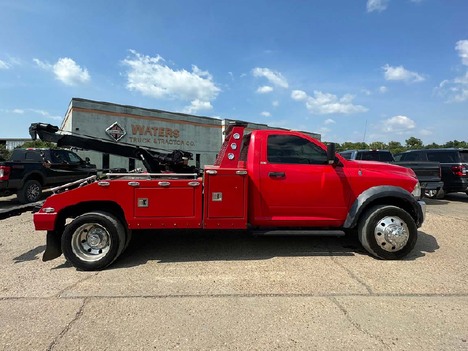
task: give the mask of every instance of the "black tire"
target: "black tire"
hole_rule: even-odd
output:
[[[83,214],[74,219],[65,229],[61,241],[62,252],[67,260],[75,267],[80,270],[90,271],[101,270],[113,263],[123,251],[126,241],[126,231],[122,223],[112,215],[105,212],[97,211]]]
[[[125,251],[129,245],[132,239],[133,230],[132,232],[132,230],[128,230],[126,233],[126,238],[125,247],[124,245],[123,251]]]
[[[358,237],[363,247],[372,255],[378,258],[388,260],[394,260],[404,258],[414,247],[417,240],[417,227],[413,218],[404,210],[395,206],[385,205],[379,205],[369,209],[359,221],[358,230]]]
[[[21,203],[30,203],[38,201],[41,197],[42,193],[42,186],[40,182],[36,180],[27,180],[24,184],[22,188],[18,190],[17,195],[18,201]]]

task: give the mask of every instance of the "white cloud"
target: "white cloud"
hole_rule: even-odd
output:
[[[41,117],[42,118],[46,118],[54,120],[62,120],[62,117],[60,116],[50,114],[49,112],[44,110],[31,108],[16,108],[12,110],[8,110],[0,109],[0,112],[4,113],[20,115],[24,115],[26,114],[29,116],[37,115]]]
[[[90,80],[90,76],[86,68],[81,68],[73,59],[69,58],[59,58],[57,62],[53,65],[42,61],[38,59],[32,59],[40,68],[44,70],[54,72],[55,78],[65,84],[70,86],[88,82]]]
[[[252,73],[254,77],[263,77],[267,79],[270,83],[276,86],[284,88],[288,88],[288,83],[281,73],[271,70],[267,68],[261,68],[257,67],[252,70]]]
[[[445,80],[441,82],[437,88],[435,88],[435,92],[446,100],[447,103],[458,103],[468,101],[468,71],[464,76],[458,77],[452,80]]]
[[[260,94],[264,94],[269,93],[273,91],[273,88],[270,86],[261,86],[263,87],[259,87],[256,92]]]
[[[5,69],[5,70],[10,68],[10,66],[7,62],[0,60],[0,69]]]
[[[271,115],[271,113],[266,111],[262,111],[264,112],[261,112],[261,115],[265,117],[270,117]]]
[[[293,90],[291,94],[292,99],[298,101],[304,101],[306,100],[308,96],[307,95],[304,91],[298,90]]]
[[[62,120],[62,117],[60,116],[56,116],[52,115],[47,111],[42,110],[38,109],[28,109],[28,111],[33,112],[31,113],[37,114],[43,117],[54,120]]]
[[[387,92],[388,90],[389,89],[385,86],[381,86],[381,88],[380,86],[378,90],[379,92],[379,93],[383,94]]]
[[[462,76],[456,77],[452,80],[445,80],[441,82],[437,88],[435,88],[435,92],[440,96],[444,97],[448,103],[458,103],[468,101],[468,70]],[[461,59],[462,64],[468,66],[468,40],[461,40],[456,43],[455,50],[458,51],[458,54]]]
[[[336,124],[336,122],[332,119],[326,119],[324,122],[325,125]]]
[[[192,101],[191,102],[190,106],[189,106],[185,108],[185,112],[188,113],[192,114],[201,111],[208,111],[213,109],[213,107],[209,101],[202,101],[198,99],[196,99]]]
[[[305,101],[306,107],[311,114],[349,114],[361,112],[365,112],[369,109],[360,105],[355,105],[351,102],[354,100],[354,96],[346,93],[343,97],[339,98],[335,95],[328,93],[324,93],[320,91],[314,91],[314,96],[308,96],[304,91],[294,90],[291,94],[291,99],[298,101]]]
[[[375,12],[373,11],[381,12],[387,9],[387,8],[389,1],[390,0],[368,0],[367,3],[367,12]]]
[[[381,68],[384,70],[385,79],[389,81],[395,81],[416,82],[421,82],[425,80],[423,76],[415,72],[410,71],[401,66],[394,67],[387,64]]]
[[[468,66],[468,40],[461,40],[457,42],[456,45],[455,49],[457,50],[459,55],[462,60],[462,64]]]
[[[388,119],[383,122],[383,130],[386,132],[391,132],[401,134],[405,132],[413,129],[416,127],[416,123],[412,120],[409,118],[405,116],[399,115],[400,116],[395,116]]]
[[[274,107],[278,107],[280,103],[278,103],[280,102],[276,100],[272,102],[272,106]]]
[[[14,57],[8,57],[7,60],[0,60],[0,70],[6,70],[11,69],[14,67],[12,66],[21,65],[21,60]]]
[[[190,102],[192,104],[185,109],[194,112],[202,109],[206,110],[212,108],[211,103],[217,96],[221,90],[213,81],[212,75],[208,71],[203,71],[193,64],[191,73],[184,69],[178,70],[174,70],[166,64],[164,59],[160,56],[152,57],[140,54],[131,49],[131,55],[121,62],[128,67],[127,78],[127,89],[139,92],[144,95],[155,98],[160,98],[173,99]]]

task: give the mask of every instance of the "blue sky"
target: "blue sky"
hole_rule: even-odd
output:
[[[60,125],[72,97],[221,118],[237,119],[294,129],[322,133],[322,140],[340,142],[404,141],[414,135],[426,144],[468,139],[468,0],[234,0],[136,1],[0,0],[0,138],[28,137],[29,123],[41,121]]]

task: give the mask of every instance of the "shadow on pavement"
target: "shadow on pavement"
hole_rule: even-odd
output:
[[[357,238],[350,236],[257,236],[244,232],[229,231],[224,233],[200,232],[195,231],[161,232],[142,231],[134,234],[132,241],[127,249],[109,269],[131,267],[143,265],[150,261],[156,261],[163,263],[218,261],[236,261],[265,260],[277,257],[312,257],[327,256],[331,257],[342,256],[369,255],[363,248]],[[435,251],[440,248],[437,241],[432,235],[419,231],[418,241],[414,249],[404,260],[415,260]],[[15,264],[42,259],[42,255],[45,250],[45,245],[41,245],[18,256],[13,259]],[[71,268],[71,264],[66,262],[52,269]]]
[[[145,264],[149,261],[157,261],[161,263],[213,261],[265,260],[277,257],[300,257],[368,255],[356,238],[349,236],[340,237],[320,236],[254,236],[245,232],[205,233],[192,232],[174,233],[161,233],[142,232],[134,234],[131,244],[118,260],[108,269],[130,267]],[[439,246],[436,240],[433,236],[423,232],[419,232],[418,242],[413,250],[405,260],[415,260],[437,250]]]
[[[422,231],[418,231],[418,240],[415,247],[409,255],[404,260],[414,260],[425,256],[429,253],[433,253],[440,248],[440,247],[435,237]]]
[[[422,199],[426,202],[427,206],[442,205],[446,205],[450,203],[451,202],[464,203],[468,203],[468,195],[462,192],[458,192],[460,193],[450,193],[445,195],[443,199],[431,199],[426,197]]]
[[[40,259],[43,255],[38,256],[45,251],[46,245],[41,245],[25,253],[18,256],[13,259],[15,264],[25,262],[32,261]]]

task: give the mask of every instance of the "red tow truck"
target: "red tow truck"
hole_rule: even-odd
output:
[[[126,248],[132,236],[140,230],[166,231],[175,229],[226,230],[244,230],[268,233],[295,234],[323,234],[327,231],[339,231],[348,235],[357,235],[362,245],[372,256],[382,259],[399,259],[405,257],[414,247],[418,236],[417,228],[422,225],[425,215],[425,203],[420,200],[421,192],[417,178],[411,169],[384,163],[368,161],[349,161],[335,153],[334,144],[325,145],[310,136],[298,132],[279,130],[255,130],[245,134],[246,122],[236,122],[228,127],[222,148],[214,165],[205,166],[202,175],[198,173],[166,173],[162,172],[134,173],[109,173],[104,178],[90,177],[58,188],[34,214],[35,230],[47,231],[47,248],[42,260],[50,260],[63,254],[72,265],[81,270],[101,270],[113,263]]]

